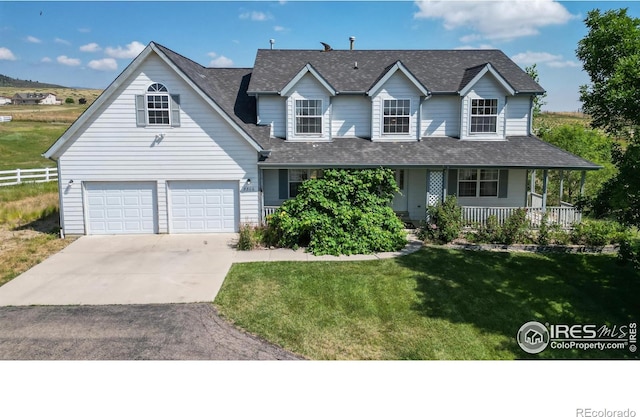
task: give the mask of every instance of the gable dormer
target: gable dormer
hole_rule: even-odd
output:
[[[314,141],[319,140],[331,140],[331,107],[330,102],[332,97],[336,95],[336,91],[314,68],[311,64],[306,64],[279,92],[281,96],[286,98],[286,140]]]
[[[371,99],[372,128],[371,137],[373,141],[396,141],[401,140],[414,141],[419,139],[420,135],[419,120],[420,108],[424,99],[429,96],[429,92],[407,68],[398,60],[377,80],[367,92]]]
[[[503,140],[507,137],[506,124],[506,108],[509,97],[515,96],[515,90],[489,62],[466,70],[458,93],[461,97],[461,110],[460,139]]]

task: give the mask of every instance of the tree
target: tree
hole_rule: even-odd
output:
[[[626,9],[610,10],[602,13],[597,9],[588,12],[585,23],[589,33],[578,44],[576,55],[583,63],[583,68],[590,78],[592,84],[580,86],[580,96],[584,112],[592,117],[592,127],[602,128],[615,135],[626,134],[640,124],[640,19],[628,16]]]
[[[610,10],[603,13],[596,9],[589,12],[585,21],[589,33],[579,42],[576,52],[591,80],[591,85],[581,86],[580,93],[584,111],[592,117],[592,126],[603,129],[627,141],[626,150],[614,149],[612,159],[618,170],[618,174],[605,183],[598,195],[591,204],[594,214],[601,216],[613,216],[627,225],[640,227],[640,145],[640,19],[628,16],[626,9]],[[634,245],[626,244],[621,252],[623,258],[633,260],[636,265],[640,265],[640,245],[637,241]]]
[[[268,220],[268,237],[272,244],[285,247],[307,246],[309,251],[317,255],[328,254],[336,255],[392,251],[399,249],[406,243],[406,237],[403,232],[404,226],[389,206],[397,190],[393,170],[380,168],[361,170],[326,170],[322,178],[308,180],[299,185],[297,197],[284,202],[280,207]]]
[[[544,94],[535,96],[533,100],[533,117],[539,116],[541,112],[542,106],[547,103],[543,100],[547,95],[546,91]],[[525,71],[535,82],[539,83],[539,75],[537,69],[537,64],[535,63],[530,66],[525,67]]]

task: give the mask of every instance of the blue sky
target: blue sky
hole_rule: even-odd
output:
[[[286,49],[318,49],[321,41],[329,43],[335,49],[348,49],[350,36],[355,36],[357,49],[427,49],[494,48],[502,50],[522,67],[537,63],[541,83],[548,92],[544,111],[574,111],[580,108],[578,88],[589,81],[575,55],[576,44],[586,33],[583,21],[588,11],[595,8],[603,10],[628,7],[630,16],[640,16],[640,4],[635,2],[598,2],[538,0],[508,1],[450,1],[271,1],[200,1],[190,2],[150,1],[130,2],[120,1],[104,2],[82,1],[60,2],[0,1],[0,73],[11,77],[78,87],[105,88],[150,41],[155,41],[205,66],[252,67],[257,48],[269,48],[269,39],[276,39],[275,47]]]

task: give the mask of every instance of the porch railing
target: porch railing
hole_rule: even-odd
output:
[[[491,216],[495,216],[499,224],[503,225],[506,220],[519,208],[515,207],[475,207],[463,206],[462,211],[463,223],[465,227],[486,226],[487,219]],[[574,223],[580,223],[582,215],[580,211],[574,207],[546,207],[547,221],[550,224],[558,224],[565,229],[573,227]],[[540,207],[530,207],[525,208],[530,227],[535,228],[539,228],[545,211]]]
[[[493,215],[501,226],[519,207],[482,207],[462,206],[462,212],[463,226],[470,227],[486,226],[487,219]],[[581,212],[574,207],[546,207],[547,221],[550,224],[558,224],[563,228],[567,229],[580,222],[582,217]],[[531,228],[539,228],[544,214],[542,207],[526,207],[528,221]],[[277,210],[279,206],[263,206],[263,219]]]

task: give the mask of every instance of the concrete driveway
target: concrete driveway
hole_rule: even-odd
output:
[[[116,236],[83,236],[61,251],[42,262],[0,288],[0,306],[147,304],[210,302],[214,300],[233,261],[235,251],[231,248],[237,239],[237,234],[200,234],[196,235],[138,235]]]

